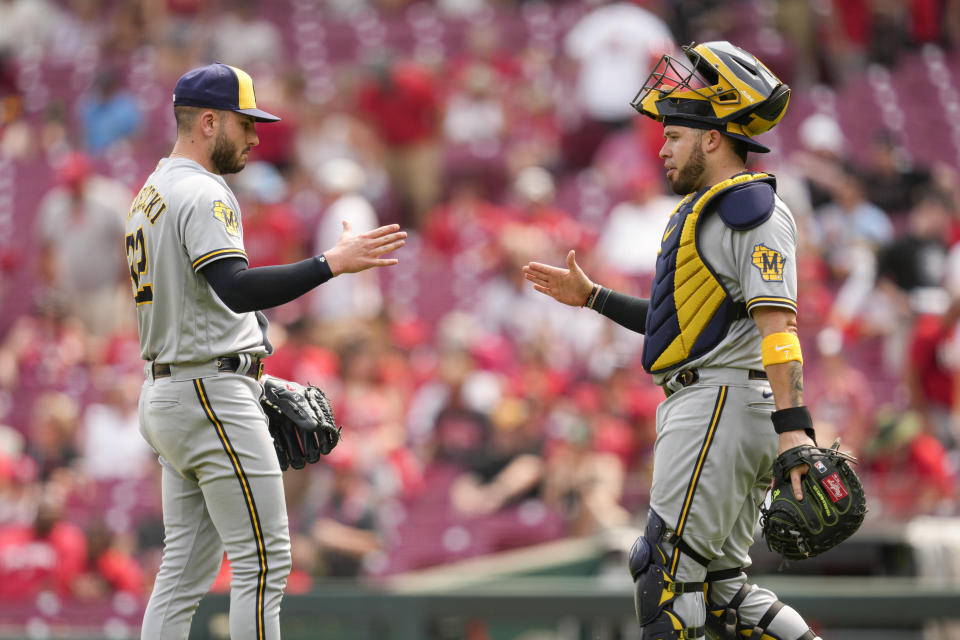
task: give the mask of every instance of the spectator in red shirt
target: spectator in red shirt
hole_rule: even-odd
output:
[[[441,180],[440,115],[440,103],[434,80],[427,71],[411,63],[390,64],[381,62],[373,67],[373,77],[359,88],[357,95],[357,105],[360,111],[371,123],[388,148],[387,166],[393,188],[399,198],[405,225],[420,229],[428,211],[439,200]]]
[[[556,247],[571,247],[579,251],[592,245],[596,236],[566,211],[557,206],[555,201],[556,191],[553,177],[546,169],[536,166],[529,166],[518,171],[513,184],[513,189],[515,196],[510,217],[518,225],[536,228],[545,234]],[[506,230],[509,234],[511,229],[509,225]]]
[[[317,321],[310,316],[304,316],[284,326],[282,330],[276,325],[271,325],[271,331],[276,330],[276,336],[274,340],[275,352],[266,362],[266,373],[281,378],[292,380],[308,380],[333,394],[339,393],[340,383],[337,377],[339,364],[336,354],[320,345],[316,339],[319,334]]]
[[[470,264],[483,265],[485,269],[495,266],[497,258],[494,240],[510,219],[506,211],[489,200],[486,194],[484,182],[481,176],[468,172],[451,177],[451,195],[447,201],[433,209],[429,214],[423,232],[425,246],[447,257],[461,256],[465,262],[470,262],[466,256],[469,252],[477,256]]]
[[[29,525],[12,524],[0,529],[0,600],[32,599],[45,590],[51,590],[61,595],[69,595],[74,580],[83,568],[86,555],[86,541],[82,530],[77,526],[62,520],[63,498],[60,492],[48,485],[41,497],[33,523]]]
[[[143,588],[143,577],[141,569],[132,556],[121,548],[111,531],[103,523],[97,522],[87,529],[87,547],[86,562],[82,572],[73,582],[72,591],[78,598],[89,600],[103,599],[114,593],[124,592],[133,595],[140,595]]]
[[[957,407],[957,398],[955,393],[957,361],[954,328],[960,313],[960,303],[956,302],[944,313],[921,313],[915,319],[908,345],[908,356],[904,377],[909,395],[910,406],[921,415],[925,432],[937,438],[946,449],[956,449],[958,445],[957,429],[954,423],[954,412]]]

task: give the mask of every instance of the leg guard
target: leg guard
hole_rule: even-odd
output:
[[[755,640],[820,640],[795,610],[778,600],[772,592],[747,583],[745,575],[738,569],[707,573],[708,614],[706,621],[707,635],[714,640],[742,640],[745,636]],[[728,594],[739,583],[739,588],[725,605],[716,605],[717,601],[725,590]],[[729,575],[735,571],[737,576]]]
[[[635,584],[635,606],[642,631],[641,640],[680,640],[702,638],[704,634],[704,626],[688,626],[674,610],[674,605],[677,598],[686,593],[703,592],[704,582],[677,582],[668,569],[668,557],[662,544],[666,527],[662,519],[651,509],[644,535],[636,540],[631,550],[629,558],[629,568]]]

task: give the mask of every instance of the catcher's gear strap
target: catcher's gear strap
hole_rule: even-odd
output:
[[[766,631],[766,627],[771,623],[776,616],[785,606],[782,602],[778,600],[772,604],[754,627],[751,638],[762,639]]]
[[[755,586],[748,583],[744,583],[728,604],[721,609],[711,609],[712,618],[710,627],[725,640],[737,640],[742,637],[741,631],[751,629],[750,637],[759,640],[765,637],[770,638],[776,637],[768,634],[767,627],[784,607],[785,605],[779,600],[770,605],[757,624],[752,627],[740,624],[738,609],[750,593],[754,590]]]
[[[743,569],[742,567],[732,567],[734,568],[713,571],[706,573],[705,582],[710,582],[728,580],[738,577],[742,573]]]
[[[290,264],[248,268],[246,259],[237,257],[222,258],[204,265],[200,270],[220,300],[236,313],[248,312],[275,307],[295,299],[334,276],[324,256],[320,255]]]
[[[753,585],[744,583],[728,604],[718,609],[711,609],[707,619],[707,626],[713,631],[714,635],[724,640],[738,640],[738,615],[737,610],[747,596],[753,589]],[[731,576],[727,578],[713,578],[716,580],[733,578],[737,576]]]
[[[707,567],[710,561],[706,558],[695,551],[681,538],[674,535],[665,538],[665,541],[669,541],[673,543],[676,548],[702,566]]]

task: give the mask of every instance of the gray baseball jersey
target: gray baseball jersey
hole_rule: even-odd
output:
[[[220,300],[198,271],[212,261],[228,257],[246,258],[239,206],[232,192],[222,177],[209,172],[196,162],[183,158],[168,158],[161,160],[135,199],[126,222],[126,249],[137,307],[142,359],[164,363],[203,363],[224,354],[267,355],[266,318],[260,313],[234,313]]]

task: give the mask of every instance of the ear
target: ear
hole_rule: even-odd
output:
[[[222,114],[219,113],[213,110],[204,110],[198,118],[200,129],[204,137],[212,137],[216,135],[222,123]]]
[[[717,129],[711,129],[706,131],[701,137],[702,150],[706,153],[716,152],[723,144],[723,136]]]

